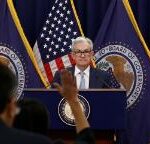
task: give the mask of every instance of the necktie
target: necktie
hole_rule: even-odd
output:
[[[80,72],[81,78],[79,89],[85,89],[85,80],[84,75],[85,73],[84,72]]]

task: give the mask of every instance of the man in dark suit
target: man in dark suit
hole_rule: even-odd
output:
[[[91,40],[87,38],[83,37],[77,37],[72,43],[72,57],[76,64],[74,67],[71,67],[67,69],[76,77],[76,81],[78,89],[98,88],[110,88],[119,87],[119,85],[115,79],[114,76],[105,71],[103,71],[99,69],[91,67],[91,60],[93,56],[94,52],[93,51],[93,44]],[[60,73],[58,70],[55,74],[53,81],[54,82],[60,83]],[[52,88],[54,88],[53,84],[52,83]],[[81,82],[83,86],[81,88]],[[83,83],[84,80],[84,85]]]
[[[99,70],[101,69],[93,68],[91,65],[91,60],[93,57],[94,52],[93,51],[93,44],[91,40],[87,38],[83,37],[77,37],[72,43],[72,57],[76,64],[74,67],[66,68],[75,76],[76,80],[77,87],[78,89],[101,88],[119,88],[120,86],[113,75],[105,71]],[[113,143],[113,141],[114,131],[106,130],[100,130],[98,134],[98,139],[100,139],[99,143]],[[52,88],[55,88],[53,84],[56,82],[58,83],[62,83],[61,82],[60,72],[58,70],[55,74],[53,81]]]
[[[28,132],[11,128],[15,117],[18,114],[19,110],[16,104],[16,95],[17,87],[18,83],[15,75],[9,68],[8,66],[0,61],[0,144],[52,144],[59,143],[63,144],[63,142],[62,141],[56,142],[51,142],[48,138],[41,135],[35,134]],[[90,127],[88,122],[83,112],[78,99],[77,93],[77,89],[73,78],[71,74],[67,71],[63,71],[61,75],[62,79],[62,85],[57,84],[56,87],[61,94],[68,102],[71,108],[74,115],[76,124],[77,138],[75,142],[77,144],[83,144],[81,143],[88,144],[94,144],[94,138],[92,133],[90,129],[88,128]],[[70,82],[69,84],[67,83]]]

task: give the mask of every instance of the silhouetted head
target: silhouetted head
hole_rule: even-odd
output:
[[[11,126],[15,116],[16,116],[17,112],[16,97],[17,84],[18,85],[17,79],[15,75],[11,69],[5,64],[1,62],[0,63],[0,119],[2,119],[6,125]]]
[[[14,123],[14,127],[21,129],[22,129],[38,133],[46,135],[47,134],[48,126],[48,120],[49,122],[48,116],[48,112],[46,108],[43,104],[36,100],[30,99],[23,99],[18,101],[18,104],[21,109],[20,113],[16,116]]]

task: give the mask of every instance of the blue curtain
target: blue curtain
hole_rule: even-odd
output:
[[[146,42],[149,47],[150,47],[150,16],[149,12],[150,8],[150,1],[148,0],[140,0],[134,1],[136,0],[130,0],[130,3],[134,13],[136,19],[139,25],[140,29],[141,30]]]
[[[32,46],[34,44],[37,37],[47,16],[46,14],[52,6],[55,0],[28,0],[22,1],[14,0],[14,3],[20,19],[23,27],[28,39]],[[94,41],[97,34],[98,29],[99,29],[106,11],[111,0],[74,0],[74,1],[78,14],[84,33],[87,37],[89,37]],[[136,0],[130,0],[131,5],[137,20],[142,32],[148,46],[150,46],[150,17],[149,13],[150,5],[150,1],[148,0],[140,0],[134,1]]]

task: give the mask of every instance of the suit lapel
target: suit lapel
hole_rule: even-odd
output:
[[[92,68],[90,68],[90,72],[89,79],[90,77],[89,82],[89,88],[94,88],[95,87],[96,79],[96,73],[94,69]]]
[[[74,75],[75,67],[70,67],[66,69],[71,72],[74,77]]]

